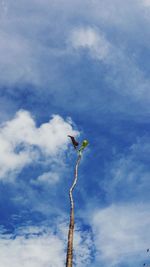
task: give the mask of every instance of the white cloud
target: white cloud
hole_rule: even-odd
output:
[[[36,180],[34,180],[30,181],[34,184],[45,184],[46,182],[46,185],[49,184],[51,185],[58,182],[59,180],[59,174],[56,172],[46,172],[42,174],[43,175],[38,176]]]
[[[115,91],[124,98],[120,101],[116,94],[116,101],[111,108],[112,112],[130,112],[143,114],[148,113],[149,102],[150,96],[149,92],[148,63],[144,66],[146,72],[140,69],[141,58],[140,50],[146,52],[145,46],[149,50],[149,22],[145,17],[145,8],[141,10],[141,5],[139,0],[127,1],[122,2],[118,0],[86,1],[86,8],[85,1],[67,1],[69,0],[57,1],[22,1],[12,1],[7,0],[2,3],[1,15],[0,72],[0,86],[20,87],[25,84],[33,84],[37,89],[41,88],[45,95],[50,92],[58,103],[58,95],[64,105],[72,99],[78,89],[73,79],[69,80],[69,75],[64,74],[64,65],[69,68],[69,62],[73,61],[72,54],[66,45],[66,41],[72,30],[70,41],[75,50],[86,50],[92,58],[97,59],[108,64],[108,68],[104,65],[105,75],[101,76],[101,65],[97,70],[98,81],[105,80],[108,88]],[[80,108],[90,106],[92,98],[99,112],[101,105],[106,101],[101,88],[96,86],[85,102],[81,101]],[[138,101],[138,109],[135,102],[131,111],[127,107],[129,100]],[[99,106],[99,95],[101,92],[101,98],[103,103]],[[103,109],[108,110],[108,104]],[[63,101],[60,95],[64,97],[65,101]],[[124,96],[130,97],[125,100]],[[65,60],[70,57],[69,61]],[[119,104],[121,102],[125,105]]]
[[[1,251],[0,255],[1,259],[1,266],[3,267],[7,267],[11,266],[14,267],[18,267],[22,265],[26,267],[42,267],[47,266],[56,267],[60,267],[64,264],[63,251],[63,244],[61,240],[60,240],[56,237],[52,235],[46,236],[48,235],[44,235],[41,237],[34,237],[26,239],[25,237],[18,237],[15,239],[5,240],[7,239],[1,239],[0,242]]]
[[[0,247],[1,253],[0,251],[1,265],[3,267],[18,267],[22,265],[25,267],[49,267],[47,266],[56,267],[60,267],[64,265],[64,245],[62,240],[58,237],[49,231],[48,233],[41,232],[38,228],[35,232],[33,228],[27,238],[27,233],[25,234],[21,233],[14,239],[11,238],[11,236],[2,236],[0,240]],[[39,235],[38,237],[38,233],[40,233]]]
[[[70,42],[73,48],[77,49],[81,49],[86,48],[88,49],[92,57],[101,60],[105,59],[108,55],[109,53],[109,46],[110,46],[108,42],[103,35],[91,27],[80,27],[72,30],[70,37]]]
[[[146,78],[143,72],[135,61],[134,57],[127,54],[123,43],[118,47],[115,42],[111,41],[111,42],[107,40],[104,35],[103,31],[99,31],[95,28],[91,26],[87,27],[83,26],[84,27],[73,28],[70,34],[69,39],[69,45],[74,48],[73,52],[79,51],[78,53],[83,50],[89,53],[89,54],[94,60],[98,60],[108,66],[112,70],[105,74],[104,78],[109,85],[112,91],[116,92],[123,97],[130,97],[130,101],[131,100],[135,102],[144,103],[144,108],[148,113],[148,105],[150,101],[149,86],[150,82],[148,78]],[[95,93],[99,95],[99,91]],[[117,102],[117,108],[119,105]]]
[[[39,160],[41,154],[46,158],[51,160],[56,161],[58,155],[65,151],[67,147],[69,140],[67,136],[69,134],[75,135],[79,133],[73,130],[71,120],[66,121],[58,115],[53,115],[52,119],[48,122],[44,123],[37,127],[35,122],[33,118],[29,112],[23,110],[18,112],[14,118],[2,124],[0,128],[0,151],[1,149],[0,158],[0,179],[6,178],[6,175],[11,174],[11,177],[21,171],[22,168],[28,164],[35,162]]]
[[[54,227],[49,228],[45,227],[29,227],[23,228],[19,230],[15,233],[15,239],[12,235],[8,235],[2,234],[0,237],[0,249],[1,267],[18,267],[22,265],[25,267],[61,267],[65,265],[66,254],[67,240],[68,228],[66,223],[57,224],[57,221]],[[92,246],[92,242],[90,234],[91,233],[83,232],[79,231],[75,231],[75,237],[74,235],[75,242],[74,246],[75,264],[80,267],[86,266],[90,263],[91,259],[90,246]]]
[[[140,2],[143,2],[143,4],[145,7],[149,7],[150,5],[150,0],[144,0]]]
[[[94,118],[97,120],[102,113],[116,113],[122,116],[133,116],[137,121],[144,117],[148,120],[150,96],[149,91],[149,78],[148,73],[149,69],[148,62],[144,64],[146,56],[149,50],[149,21],[145,20],[145,8],[141,10],[141,5],[138,0],[120,2],[119,0],[86,1],[86,8],[85,1],[77,1],[75,2],[66,0],[58,1],[13,1],[5,1],[5,11],[2,16],[0,33],[1,37],[0,48],[0,86],[6,87],[6,102],[9,97],[9,105],[0,106],[1,113],[9,109],[13,109],[12,105],[17,105],[20,100],[10,96],[17,96],[24,91],[27,85],[29,92],[32,92],[34,85],[34,93],[39,99],[39,94],[44,96],[43,101],[53,99],[56,106],[60,106],[69,112],[70,107],[72,111],[80,110],[83,115],[89,110],[89,116],[92,116],[94,107]],[[66,44],[69,37],[71,32],[77,35],[79,30],[81,37],[75,41],[75,45],[81,45],[73,49],[71,44],[68,48]],[[87,78],[84,82],[85,64],[85,53],[89,54],[88,63],[92,59],[91,64],[86,67],[88,72]],[[86,88],[93,88],[89,90],[85,100],[85,94]],[[110,102],[108,106],[108,94],[112,95]],[[90,87],[90,82],[95,85]],[[81,67],[81,71],[77,72]]]
[[[123,266],[120,264],[124,264],[127,266],[139,266],[147,259],[146,250],[149,246],[149,242],[150,230],[149,226],[150,224],[150,209],[149,205],[139,204],[132,204],[128,205],[113,205],[107,208],[100,210],[95,211],[93,218],[93,225],[94,235],[97,252],[97,259],[100,263],[102,261],[108,266]]]

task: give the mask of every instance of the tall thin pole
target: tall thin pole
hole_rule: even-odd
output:
[[[66,267],[72,267],[73,257],[73,242],[74,226],[74,202],[73,198],[72,193],[77,182],[78,176],[78,168],[81,158],[81,154],[78,154],[78,156],[75,167],[74,178],[73,183],[69,191],[70,203],[70,222],[68,236],[68,243],[67,252],[66,263]]]

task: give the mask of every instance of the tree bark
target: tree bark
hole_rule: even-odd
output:
[[[74,226],[74,202],[73,198],[72,193],[77,182],[78,176],[78,167],[80,162],[81,156],[80,154],[77,159],[77,161],[75,167],[74,180],[72,185],[69,191],[70,203],[70,222],[68,236],[68,243],[67,252],[66,263],[66,267],[72,267],[73,259],[73,242]]]

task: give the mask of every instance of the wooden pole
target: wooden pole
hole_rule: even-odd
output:
[[[73,198],[72,193],[77,182],[78,176],[78,168],[81,158],[81,154],[79,154],[77,160],[75,167],[75,170],[73,183],[69,191],[70,203],[70,222],[68,236],[68,243],[67,252],[66,263],[66,267],[72,267],[73,259],[73,242],[74,226],[74,202]]]

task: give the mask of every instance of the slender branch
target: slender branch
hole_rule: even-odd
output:
[[[72,267],[73,257],[73,241],[74,225],[74,202],[72,194],[75,186],[77,182],[78,176],[78,168],[81,158],[81,154],[79,154],[76,162],[75,169],[74,178],[73,183],[69,191],[70,203],[70,222],[68,236],[68,241],[67,254],[66,263],[66,267]]]

